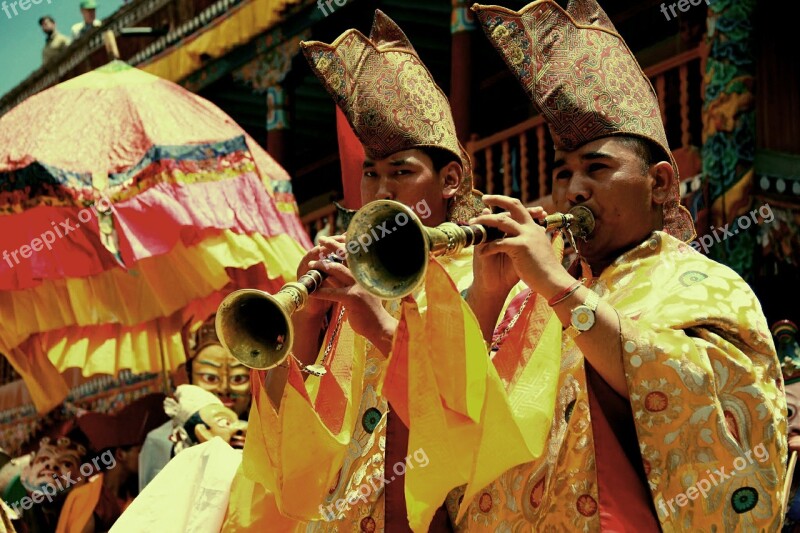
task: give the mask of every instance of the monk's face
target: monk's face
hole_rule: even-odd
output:
[[[411,149],[394,153],[387,158],[378,160],[367,157],[364,163],[361,184],[361,193],[362,205],[377,200],[394,200],[412,208],[425,226],[435,226],[446,221],[448,201],[455,195],[461,180],[461,166],[453,162],[440,169],[435,169],[433,161],[426,153],[418,149]]]
[[[786,396],[788,411],[788,445],[790,450],[800,452],[800,413],[797,412],[800,408],[800,382],[785,385]]]
[[[558,211],[565,212],[577,205],[584,205],[593,212],[596,222],[595,230],[587,242],[578,242],[580,252],[591,264],[607,262],[640,243],[653,231],[661,228],[661,205],[667,200],[674,173],[669,162],[661,162],[644,168],[643,163],[635,148],[614,137],[606,137],[588,143],[573,151],[556,150],[553,174],[553,200]]]
[[[205,425],[199,424],[195,427],[196,437],[199,442],[204,442],[218,436],[235,448],[243,448],[246,437],[247,429],[247,422],[238,419],[238,417],[232,410],[217,404],[211,404],[200,409],[199,414]]]
[[[225,406],[232,410],[239,416],[245,415],[250,404],[251,393],[250,384],[250,371],[224,348],[216,343],[202,349],[192,361],[192,383],[218,396]]]

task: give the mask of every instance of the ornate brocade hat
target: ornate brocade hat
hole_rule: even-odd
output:
[[[184,325],[183,336],[184,344],[187,354],[187,358],[192,359],[203,349],[214,344],[221,345],[216,332],[215,323],[215,319],[216,315],[212,315],[203,322],[199,328],[194,331],[190,331],[188,325]]]
[[[370,158],[383,159],[397,152],[414,148],[434,147],[449,151],[462,161],[463,179],[449,210],[448,218],[452,221],[465,221],[479,213],[483,206],[478,197],[472,190],[472,166],[468,155],[458,140],[450,106],[447,98],[437,85],[403,31],[383,12],[377,9],[369,38],[354,29],[346,31],[330,45],[315,40],[301,43],[305,55],[312,69],[343,112]]]
[[[557,149],[571,151],[588,142],[607,136],[622,135],[636,136],[654,142],[669,155],[676,177],[670,199],[664,206],[664,230],[686,243],[696,236],[690,213],[680,205],[678,168],[669,148],[661,117],[656,93],[632,53],[603,10],[594,0],[570,0],[566,12],[554,0],[537,0],[517,12],[498,6],[483,6],[476,4],[472,7],[488,37],[546,120]]]

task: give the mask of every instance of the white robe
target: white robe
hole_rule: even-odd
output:
[[[127,508],[111,529],[111,533],[186,533],[219,533],[227,510],[232,480],[242,460],[242,452],[232,448],[218,436],[210,441],[188,448],[176,455]]]

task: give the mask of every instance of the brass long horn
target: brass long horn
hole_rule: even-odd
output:
[[[347,264],[356,281],[370,293],[382,299],[392,299],[404,297],[420,286],[425,278],[429,255],[455,255],[465,248],[502,238],[502,233],[494,229],[480,225],[462,226],[449,222],[433,227],[425,227],[412,209],[398,202],[389,200],[378,200],[368,204],[356,213],[350,223],[347,234]],[[548,229],[569,228],[575,237],[586,238],[594,231],[594,216],[588,208],[577,205],[566,214],[556,213],[548,216],[540,224]]]
[[[282,364],[288,356],[294,340],[294,333],[291,315],[305,305],[311,293],[317,289],[327,275],[317,270],[310,270],[296,282],[287,283],[274,295],[255,289],[238,290],[228,295],[219,306],[216,317],[215,324],[218,337],[223,346],[230,351],[235,358],[248,367],[256,369],[270,369]]]

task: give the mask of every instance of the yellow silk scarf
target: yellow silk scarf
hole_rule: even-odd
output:
[[[489,358],[476,318],[441,265],[432,259],[426,282],[429,306],[425,314],[420,314],[416,303],[409,299],[404,302],[387,375],[393,376],[385,385],[383,392],[409,428],[409,450],[423,449],[430,461],[425,468],[408,468],[405,473],[405,489],[409,522],[413,531],[426,531],[436,511],[451,489],[467,484],[464,501],[470,502],[477,492],[511,467],[533,460],[541,455],[553,416],[560,361],[561,325],[556,315],[535,298],[525,315],[538,318],[532,324],[521,323],[519,329],[524,333],[497,353],[504,363],[502,377]],[[513,362],[505,353],[516,353]],[[560,242],[554,245],[558,253],[562,248]],[[394,465],[386,465],[387,472]]]

